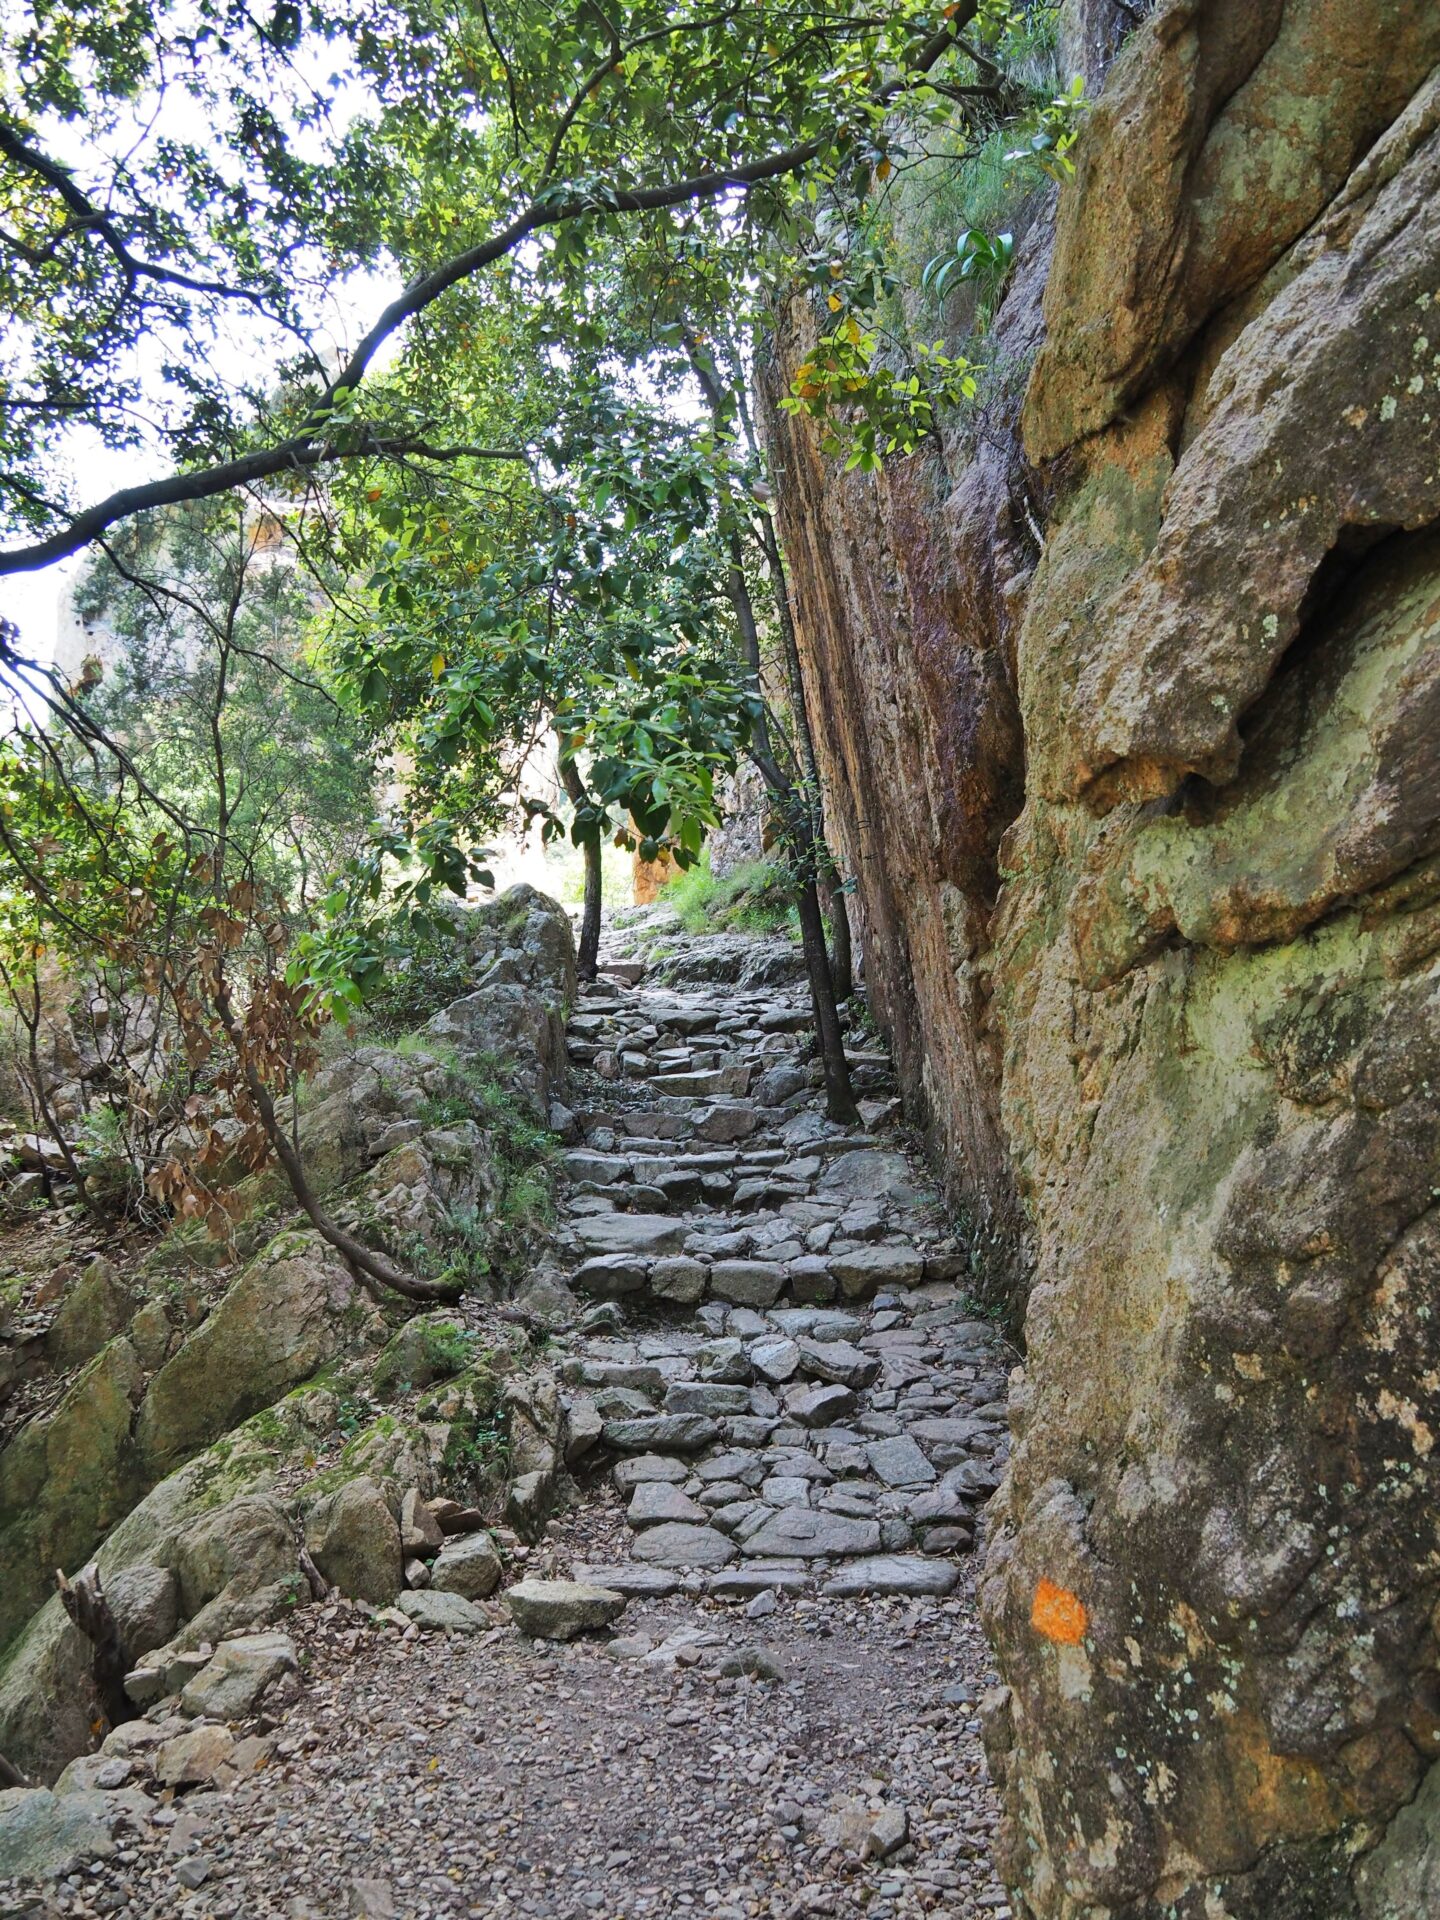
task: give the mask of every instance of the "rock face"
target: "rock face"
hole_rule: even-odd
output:
[[[1076,6],[1069,40],[1098,98],[1058,207],[1017,237],[1018,269],[984,350],[1031,369],[1022,404],[871,481],[837,475],[804,425],[770,412],[782,519],[840,839],[858,879],[867,971],[912,1099],[1030,1285],[1026,1367],[1012,1389],[1013,1452],[993,1511],[984,1601],[1004,1686],[991,1703],[990,1752],[1006,1800],[1000,1859],[1021,1914],[1052,1919],[1385,1920],[1424,1908],[1434,1877],[1436,1599],[1440,1599],[1436,1419],[1440,992],[1440,12],[1389,1],[1161,0],[1115,51],[1114,8]],[[815,323],[795,305],[778,337],[771,400]]]
[[[397,1599],[403,1578],[401,1503],[406,1488],[429,1491],[452,1434],[475,1411],[463,1373],[473,1345],[459,1325],[430,1314],[399,1335],[315,1233],[275,1218],[289,1198],[268,1175],[246,1190],[256,1209],[242,1225],[243,1254],[212,1288],[176,1288],[166,1258],[181,1227],[123,1282],[104,1258],[93,1258],[26,1349],[29,1372],[49,1366],[58,1376],[0,1450],[0,1751],[26,1773],[49,1781],[91,1745],[99,1704],[90,1678],[91,1653],[54,1598],[54,1573],[97,1560],[134,1669],[156,1650],[151,1699],[180,1657],[285,1616],[309,1590],[300,1548],[307,1537],[323,1572],[349,1593],[381,1605]],[[500,1148],[489,1104],[497,1093],[538,1123],[566,1065],[563,1016],[576,988],[573,940],[565,911],[526,886],[466,915],[456,935],[473,970],[473,990],[431,1019],[410,1048],[352,1047],[313,1078],[300,1127],[310,1176],[349,1219],[362,1218],[443,1256],[455,1218],[482,1225],[501,1199]],[[338,1393],[353,1387],[391,1400],[439,1379],[454,1380],[446,1412],[389,1414],[337,1447]],[[527,1454],[517,1415],[512,1441],[542,1506],[563,1436],[552,1383],[549,1432]],[[470,1562],[432,1610],[471,1620],[464,1594],[499,1577],[493,1557]],[[481,1475],[464,1469],[468,1495]],[[283,1463],[286,1491],[272,1492]]]

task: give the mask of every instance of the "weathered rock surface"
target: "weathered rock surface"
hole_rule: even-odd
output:
[[[281,1632],[241,1636],[221,1644],[210,1661],[181,1691],[180,1711],[225,1721],[243,1720],[255,1711],[269,1687],[283,1676],[299,1672],[294,1640]]]
[[[49,1780],[89,1747],[99,1715],[88,1650],[54,1598],[54,1574],[97,1558],[132,1667],[145,1662],[147,1698],[157,1699],[189,1650],[264,1626],[309,1596],[300,1547],[307,1533],[324,1577],[378,1605],[395,1600],[403,1573],[397,1515],[403,1488],[430,1490],[451,1438],[470,1483],[466,1508],[489,1467],[474,1439],[477,1422],[494,1414],[494,1382],[466,1372],[477,1342],[454,1315],[424,1314],[397,1333],[311,1231],[274,1231],[273,1205],[287,1202],[273,1174],[253,1184],[257,1213],[240,1227],[238,1274],[213,1286],[173,1280],[177,1259],[192,1269],[228,1262],[195,1258],[182,1226],[123,1284],[104,1257],[64,1271],[46,1302],[59,1308],[27,1336],[25,1372],[61,1375],[0,1452],[0,1751],[32,1777]],[[351,1047],[313,1078],[300,1126],[315,1185],[437,1253],[457,1218],[483,1229],[500,1188],[486,1098],[497,1083],[538,1120],[566,1068],[563,1017],[576,988],[573,938],[565,910],[524,886],[464,916],[457,936],[474,968],[474,989],[413,1048]],[[543,1513],[559,1456],[563,1419],[552,1385],[524,1407],[506,1404],[506,1442]],[[445,1403],[387,1413],[365,1432],[339,1431],[341,1396],[394,1398],[448,1380]],[[472,1548],[467,1586],[499,1577]],[[597,1443],[601,1423],[579,1417],[576,1448]],[[18,1370],[0,1353],[0,1394],[14,1390]]]
[[[506,1605],[520,1630],[537,1638],[568,1640],[583,1632],[601,1629],[618,1617],[626,1605],[625,1596],[610,1589],[590,1585],[577,1581],[551,1581],[527,1579],[509,1588],[504,1596]]]
[[[777,341],[768,425],[836,828],[857,886],[867,977],[912,1105],[1029,1291],[1025,1369],[1010,1395],[1015,1444],[992,1516],[985,1601],[1003,1683],[989,1707],[991,1757],[1005,1799],[1001,1868],[1026,1919],[1373,1920],[1423,1910],[1434,1883],[1435,1609],[1440,1590],[1435,1414],[1440,1005],[1440,389],[1440,13],[1402,5],[1165,0],[1149,10],[1078,0],[1066,33],[1097,100],[1057,207],[1017,224],[1015,271],[984,346],[987,362],[1029,372],[1027,391],[946,429],[945,445],[866,480],[836,474],[807,425],[772,406],[818,325],[804,300],[791,303]],[[973,1454],[981,1406],[935,1410]],[[914,1430],[938,1467],[949,1441]]]
[[[382,1606],[392,1602],[401,1589],[403,1549],[399,1524],[384,1491],[372,1478],[361,1474],[312,1507],[306,1523],[307,1545],[322,1576],[347,1596]]]

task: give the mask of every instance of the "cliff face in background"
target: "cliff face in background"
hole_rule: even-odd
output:
[[[769,384],[779,503],[839,840],[858,878],[868,976],[909,1091],[953,1177],[1029,1287],[1026,1365],[1013,1390],[1014,1455],[993,1512],[984,1601],[1005,1686],[992,1708],[991,1753],[1006,1801],[1003,1869],[1032,1916],[1402,1920],[1440,1909],[1439,1616],[1440,1214],[1440,171],[1440,9],[1385,0],[1168,0],[1118,44],[1125,9],[1078,8],[1069,51],[1099,96],[1056,216],[1032,226],[985,350],[1033,366],[1022,399],[874,481],[843,477],[772,403],[814,325],[802,304],[783,315]]]

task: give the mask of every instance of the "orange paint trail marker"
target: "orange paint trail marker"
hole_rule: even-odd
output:
[[[1031,1611],[1031,1624],[1041,1634],[1056,1644],[1071,1646],[1081,1644],[1088,1624],[1087,1610],[1077,1595],[1043,1577],[1037,1584]]]

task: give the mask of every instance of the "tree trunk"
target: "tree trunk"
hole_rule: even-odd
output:
[[[749,755],[782,811],[796,873],[797,905],[817,1035],[821,1050],[828,1118],[843,1125],[856,1125],[861,1120],[850,1083],[817,889],[818,855],[808,798],[786,777],[771,751],[768,724],[763,715],[755,722]],[[732,536],[729,594],[736,611],[748,663],[758,689],[760,678],[759,637],[743,566],[739,536]]]
[[[858,1125],[861,1119],[851,1086],[842,1033],[826,949],[824,923],[814,877],[807,875],[802,879],[797,902],[816,1027],[820,1043],[828,1118],[843,1125]]]
[[[755,723],[749,755],[784,817],[796,870],[797,904],[816,1027],[821,1050],[829,1118],[842,1124],[855,1125],[861,1121],[850,1082],[836,1002],[836,984],[827,950],[816,880],[834,875],[834,866],[823,838],[819,782],[782,557],[772,524],[766,517],[761,542],[772,578],[800,749],[798,786],[786,777],[773,752],[764,712]],[[737,618],[748,665],[760,692],[761,666],[758,629],[744,565],[744,551],[738,532],[728,539],[731,559],[727,588]],[[698,337],[687,332],[685,340],[689,361],[710,407],[718,430],[724,432],[726,399],[700,348]],[[842,937],[836,920],[836,959],[842,961],[846,996],[851,992],[848,915]]]
[[[596,979],[603,904],[603,877],[601,840],[598,831],[582,841],[584,864],[584,890],[581,929],[577,959],[577,973],[581,981],[592,982]],[[559,771],[568,797],[577,808],[589,804],[584,784],[573,760],[560,760]]]
[[[768,515],[760,515],[759,540],[765,554],[775,600],[790,693],[812,812],[812,828],[817,850],[817,868],[831,930],[830,960],[833,989],[837,1002],[849,999],[853,992],[853,956],[847,901],[826,833],[823,794],[802,666],[789,596],[788,578],[775,526]]]
[[[825,903],[831,930],[830,959],[835,998],[842,1003],[850,998],[854,991],[853,956],[847,897],[831,865],[828,880]]]
[[[323,1240],[339,1253],[355,1277],[373,1293],[377,1287],[388,1289],[410,1300],[430,1304],[454,1302],[464,1292],[461,1282],[427,1281],[409,1273],[344,1229],[325,1212],[312,1188],[301,1157],[278,1116],[270,1090],[253,1066],[234,1018],[227,991],[222,983],[212,997],[221,1026],[240,1066],[245,1085],[267,1139],[299,1205]]]

